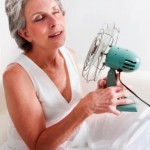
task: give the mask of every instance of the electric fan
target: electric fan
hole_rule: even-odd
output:
[[[118,40],[119,30],[115,25],[116,24],[109,24],[111,25],[106,24],[98,33],[93,42],[91,46],[87,56],[83,67],[82,76],[88,81],[95,81],[98,77],[101,71],[103,70],[104,66],[106,66],[110,68],[107,75],[106,84],[107,87],[112,86],[116,86],[116,72],[132,72],[138,69],[140,65],[140,60],[138,56],[133,52],[129,51],[128,49],[124,49],[116,46],[117,40]],[[117,106],[117,109],[121,111],[126,111],[135,112],[137,111],[136,104],[126,104],[128,105],[123,105]]]

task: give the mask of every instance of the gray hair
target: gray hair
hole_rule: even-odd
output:
[[[32,48],[32,44],[23,38],[18,34],[18,30],[21,29],[25,28],[26,25],[25,24],[24,10],[25,4],[26,4],[28,0],[6,0],[5,3],[5,10],[8,17],[9,27],[9,28],[11,35],[15,40],[19,47],[20,48],[25,51],[31,50]],[[55,0],[57,3],[63,15],[65,15],[65,13],[62,5],[60,1],[61,0]]]

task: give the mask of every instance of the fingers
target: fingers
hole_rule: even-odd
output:
[[[94,113],[112,113],[116,115],[122,114],[121,113],[121,112],[115,108],[118,106],[114,105],[100,105],[100,106],[96,108],[96,112]]]
[[[108,104],[106,105],[113,103],[113,100],[116,99],[116,100],[122,98],[126,97],[125,96],[125,94],[122,87],[118,86],[114,87],[110,87],[103,89],[97,89],[97,96],[99,100],[97,101],[100,101],[101,104]]]
[[[106,90],[106,93],[109,99],[115,99],[113,98],[117,99],[120,98],[125,97],[125,93],[123,87],[121,86],[116,86],[112,87],[108,87],[104,90]]]
[[[121,113],[122,112],[117,109],[117,106],[121,105],[125,105],[135,103],[135,101],[130,99],[123,99],[119,100],[112,100],[107,103],[103,104],[97,105],[96,112],[94,113],[112,113],[116,115],[120,115]]]
[[[122,99],[120,99],[116,101],[116,105],[124,105],[131,104],[135,103],[135,100],[124,98]]]
[[[118,105],[123,105],[135,103],[135,101],[130,99],[125,99],[125,91],[123,87],[122,86],[118,86],[103,88],[106,84],[106,80],[104,79],[98,81],[98,86],[102,88],[100,88],[92,92],[87,95],[88,102],[88,106],[92,111],[94,113],[112,113],[116,115],[119,115],[121,113],[117,108]]]
[[[102,98],[99,102],[98,100],[98,105],[96,105],[97,107],[97,112],[101,112],[100,111],[104,113],[106,112],[108,113],[112,113],[116,115],[119,115],[121,113],[118,109],[117,111],[117,106],[119,105],[123,105],[132,104],[136,102],[134,100],[125,98],[127,95],[124,93],[126,93],[122,86],[117,86],[115,87],[109,87],[104,89],[98,90],[103,91],[104,91],[105,95],[104,93],[103,100]],[[103,94],[102,92],[100,96],[99,94],[99,97],[103,95]]]
[[[98,90],[100,88],[106,88],[106,78],[98,80],[97,85]]]

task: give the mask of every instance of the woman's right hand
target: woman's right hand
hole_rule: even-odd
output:
[[[119,105],[122,105],[134,103],[134,100],[128,99],[124,99],[125,95],[124,92],[124,88],[121,86],[113,86],[111,87],[104,88],[99,88],[94,91],[91,92],[86,95],[83,99],[83,100],[85,104],[89,114],[98,113],[96,114],[105,113],[112,113],[116,115],[120,115],[118,114],[122,113],[115,108]],[[104,79],[103,82],[105,82]]]

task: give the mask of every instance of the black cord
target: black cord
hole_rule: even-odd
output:
[[[134,92],[124,84],[121,80],[120,75],[121,77],[121,72],[119,72],[119,80],[121,84],[133,94],[140,100],[144,103],[150,107],[150,104],[149,104],[142,99],[136,94],[134,93],[136,92]]]

